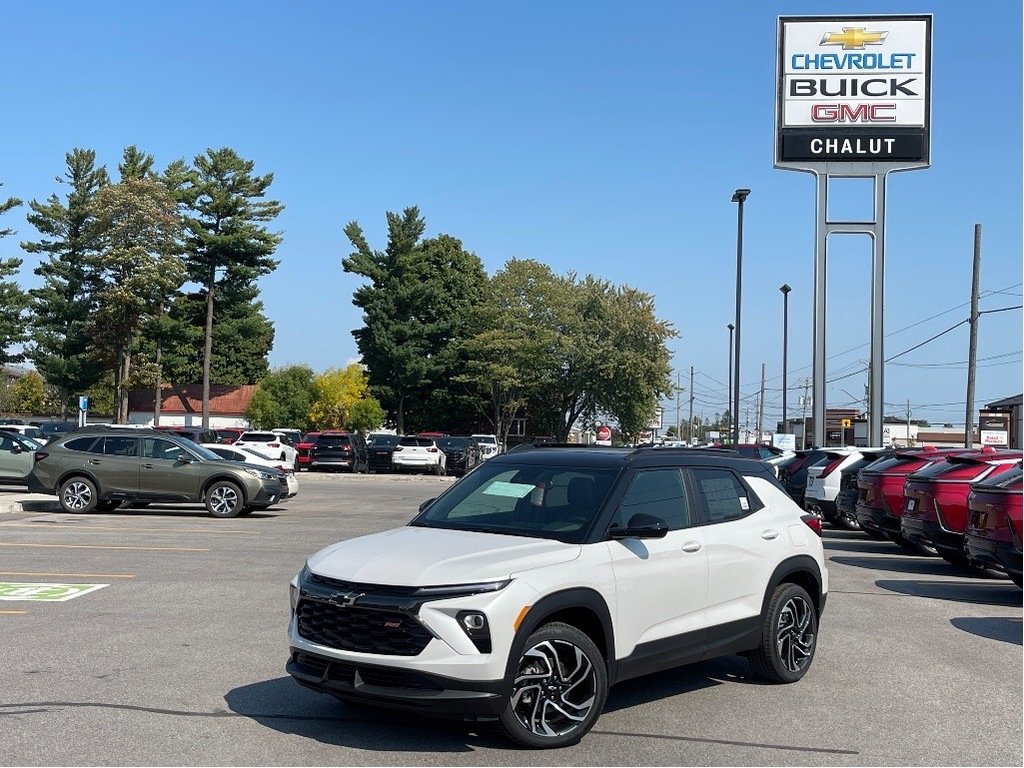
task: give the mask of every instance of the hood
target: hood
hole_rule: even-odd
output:
[[[580,546],[551,540],[494,534],[408,526],[340,542],[324,549],[309,558],[308,565],[315,573],[331,578],[362,583],[410,586],[434,586],[472,583],[503,579],[523,570],[568,562],[580,556]]]

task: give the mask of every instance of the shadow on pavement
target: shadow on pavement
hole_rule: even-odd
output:
[[[494,725],[467,723],[450,720],[425,718],[416,713],[395,712],[350,704],[302,687],[290,677],[282,677],[232,689],[224,697],[231,711],[277,731],[335,746],[392,752],[470,752],[481,747],[492,749],[511,749],[511,744],[503,739]]]
[[[754,677],[745,658],[738,656],[727,656],[625,681],[611,687],[604,712],[616,711],[729,682],[753,685],[763,685],[761,681]]]
[[[895,544],[887,540],[875,540],[864,537],[856,540],[847,540],[825,539],[823,543],[826,554],[833,551],[839,551],[869,554],[893,554],[903,551]]]
[[[957,617],[950,620],[951,624],[958,629],[981,637],[1015,644],[1019,646],[1024,645],[1024,627],[1020,618],[998,617]]]
[[[1008,581],[1004,583],[967,581],[898,580],[877,580],[875,586],[899,594],[952,601],[1012,607],[1021,607],[1021,591],[1014,585]]]
[[[877,557],[857,557],[835,556],[828,559],[834,563],[875,570],[925,575],[956,576],[979,579],[996,578],[988,572],[952,565],[940,559],[914,554],[908,554],[891,557],[887,556]]]

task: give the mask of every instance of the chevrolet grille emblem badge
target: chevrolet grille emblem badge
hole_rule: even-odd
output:
[[[332,595],[329,601],[336,604],[340,607],[350,607],[354,605],[359,598],[364,596],[365,593],[348,592],[343,594]]]
[[[842,33],[826,33],[822,38],[819,45],[841,45],[844,50],[863,50],[866,45],[882,45],[889,32],[868,32],[863,28],[844,28]]]

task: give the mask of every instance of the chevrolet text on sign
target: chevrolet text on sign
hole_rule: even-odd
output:
[[[929,148],[931,41],[931,16],[867,16],[863,17],[781,17],[779,21],[777,135],[776,164],[818,162],[929,162]]]

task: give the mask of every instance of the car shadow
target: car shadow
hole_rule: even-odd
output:
[[[843,551],[866,554],[871,553],[890,554],[902,551],[896,544],[888,540],[876,540],[865,537],[855,540],[824,539],[823,543],[826,553],[833,551]]]
[[[835,556],[828,558],[832,562],[866,569],[925,575],[950,576],[958,576],[977,579],[994,579],[998,578],[989,572],[953,565],[941,559],[914,554],[906,554],[893,557],[857,557]]]
[[[142,508],[120,507],[105,513],[91,513],[95,514],[105,514],[113,516],[136,517],[178,517],[185,518],[212,517],[203,505],[184,505],[158,504],[154,503]],[[275,518],[284,508],[273,506],[267,509],[257,511],[242,517],[261,518]]]
[[[875,585],[882,589],[899,594],[958,602],[1014,607],[1021,607],[1021,591],[1009,581],[1001,583],[970,581],[897,580],[876,580]]]
[[[507,750],[513,748],[490,723],[468,723],[452,720],[438,719],[347,703],[302,687],[290,677],[281,677],[235,688],[223,697],[231,711],[279,732],[315,740],[328,745],[375,751],[436,753],[472,752],[481,748]]]
[[[680,667],[625,681],[614,686],[610,689],[604,712],[609,712],[621,710],[694,691],[728,683],[759,685],[765,684],[754,676],[745,658],[733,655]]]
[[[1019,646],[1024,645],[1024,626],[1021,618],[997,617],[958,617],[950,619],[950,623],[958,629],[982,637],[1015,644]]]

